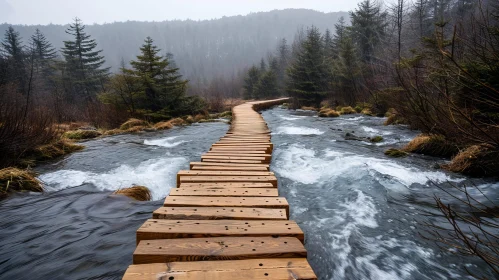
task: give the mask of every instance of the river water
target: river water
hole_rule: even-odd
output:
[[[305,232],[310,262],[320,279],[471,279],[465,269],[483,272],[490,278],[494,278],[486,266],[473,258],[456,256],[450,251],[443,251],[431,242],[422,238],[419,233],[424,231],[424,221],[443,226],[441,218],[421,214],[430,212],[435,213],[433,196],[450,197],[430,183],[435,181],[441,188],[453,191],[447,184],[476,184],[490,197],[499,197],[499,184],[449,173],[434,167],[445,160],[419,155],[398,159],[387,158],[383,153],[388,148],[402,146],[419,133],[402,126],[382,126],[384,119],[359,115],[352,115],[329,119],[318,118],[310,111],[295,111],[275,108],[262,113],[273,133],[274,153],[271,169],[278,176],[280,194],[289,200],[292,220],[296,220]],[[199,161],[201,155],[228,130],[228,125],[223,123],[205,123],[165,131],[133,135],[120,135],[84,142],[86,148],[59,161],[46,164],[37,168],[48,192],[41,194],[17,194],[0,202],[0,279],[120,279],[132,259],[135,243],[135,230],[162,204],[162,200],[175,185],[176,173],[182,169],[188,169],[189,161]],[[112,195],[112,190],[133,185],[146,185],[152,190],[154,202],[135,202],[125,197]],[[382,136],[385,141],[375,144],[343,139],[347,131],[363,137]]]

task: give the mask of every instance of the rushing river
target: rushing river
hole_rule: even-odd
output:
[[[431,185],[432,181],[452,191],[447,182],[459,184],[474,182],[490,197],[499,197],[499,184],[452,174],[433,167],[444,160],[418,155],[397,159],[388,158],[383,153],[387,148],[403,146],[418,133],[401,126],[382,126],[384,119],[357,115],[353,115],[330,119],[317,118],[310,112],[275,108],[262,113],[273,133],[274,153],[271,169],[278,175],[280,193],[290,202],[291,218],[297,221],[306,234],[306,246],[309,252],[309,260],[320,279],[462,279],[469,278],[465,268],[474,271],[488,271],[487,267],[475,259],[457,256],[420,237],[419,232],[424,231],[423,222],[441,223],[441,218],[425,216],[421,213],[435,212],[433,195],[437,195],[448,198],[442,190]],[[120,279],[132,259],[135,243],[135,230],[162,204],[162,200],[175,185],[176,173],[182,169],[188,169],[189,161],[198,161],[201,155],[228,130],[228,125],[221,123],[210,123],[139,135],[121,135],[84,142],[86,149],[62,160],[41,166],[37,169],[49,192],[42,194],[18,194],[0,202],[0,279]],[[152,190],[154,202],[135,202],[125,197],[112,195],[112,190],[133,185],[147,185]],[[381,135],[385,141],[375,144],[343,139],[346,132],[365,137]]]

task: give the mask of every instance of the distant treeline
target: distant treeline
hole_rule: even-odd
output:
[[[348,19],[342,19],[334,25],[334,31],[327,30],[323,33],[315,26],[299,31],[290,47],[283,41],[279,44],[276,52],[268,56],[247,71],[244,87],[245,98],[269,98],[278,95],[289,95],[295,98],[295,107],[308,106],[316,107],[327,106],[334,108],[339,105],[366,107],[375,114],[384,115],[390,107],[402,121],[426,133],[442,135],[448,140],[462,148],[475,144],[499,148],[499,56],[499,5],[497,1],[471,0],[420,0],[414,1],[400,0],[392,2],[366,0],[361,2]]]
[[[169,53],[175,54],[175,59],[183,75],[197,85],[203,86],[208,85],[213,78],[224,77],[229,79],[243,69],[264,55],[282,38],[291,40],[298,27],[313,25],[324,28],[336,22],[340,16],[346,16],[346,12],[323,13],[317,11],[301,9],[289,9],[267,12],[253,13],[246,16],[234,16],[218,19],[198,21],[187,20],[185,21],[177,20],[158,22],[141,22],[133,21],[88,25],[86,30],[95,39],[99,46],[103,50],[102,55],[106,57],[106,66],[111,68],[111,72],[118,72],[121,66],[121,60],[127,62],[135,58],[144,39],[149,36],[154,39],[156,44],[162,51],[163,56]],[[13,25],[14,29],[19,32],[21,37],[27,40],[38,28],[57,49],[64,47],[63,42],[71,39],[70,35],[64,32],[69,25],[41,25],[37,26]],[[0,33],[3,34],[9,25],[0,23]]]

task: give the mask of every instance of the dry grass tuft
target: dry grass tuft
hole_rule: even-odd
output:
[[[350,106],[346,106],[348,107],[342,107],[340,111],[340,114],[344,115],[347,114],[354,114],[357,112]]]
[[[39,146],[30,151],[26,153],[25,158],[31,158],[36,161],[40,161],[53,159],[76,151],[83,150],[84,146],[76,144],[69,140],[61,139],[61,140],[54,142],[50,144]]]
[[[404,157],[408,156],[408,153],[401,150],[396,149],[392,148],[393,149],[388,149],[384,154],[391,157],[398,158]]]
[[[185,120],[187,123],[187,124],[191,124],[195,122],[195,119],[190,115],[188,116],[187,116]]]
[[[374,115],[371,110],[370,108],[365,108],[359,113],[370,116],[374,116]]]
[[[173,124],[169,121],[167,122],[160,122],[155,124],[154,127],[158,130],[167,130],[173,128]]]
[[[135,119],[136,118],[131,118],[120,126],[120,129],[123,130],[127,131],[128,130],[131,128],[140,126],[144,127],[149,126],[149,123],[143,120]]]
[[[127,196],[138,201],[150,201],[152,197],[151,194],[150,190],[146,187],[142,186],[133,186],[133,187],[121,189],[118,190],[113,193],[114,194]]]
[[[482,144],[484,145],[473,145],[458,153],[449,164],[442,165],[443,168],[450,171],[461,173],[472,176],[499,176],[499,151],[490,145]]]
[[[384,140],[382,136],[375,136],[369,140],[373,143],[378,143],[383,141]]]
[[[420,134],[404,147],[402,151],[413,153],[425,154],[426,155],[444,157],[450,157],[457,154],[459,151],[458,147],[446,140],[444,136],[440,135],[428,134]]]
[[[198,115],[194,116],[194,121],[196,122],[200,122],[202,120],[206,119],[207,116],[206,116],[202,114],[196,114]]]
[[[186,121],[185,121],[181,118],[176,118],[171,120],[170,119],[170,123],[175,126],[184,125],[186,125]]]
[[[131,127],[126,130],[127,133],[139,133],[144,132],[147,127],[146,126],[142,126],[138,125],[140,126],[135,126]]]
[[[328,108],[322,108],[319,112],[319,117],[338,117],[341,115],[338,112],[332,109]]]
[[[102,135],[103,134],[98,131],[92,130],[72,130],[74,131],[69,131],[65,132],[62,136],[63,138],[75,140],[92,139],[98,137]]]
[[[306,110],[317,111],[317,109],[315,107],[303,106],[302,105],[301,110]]]
[[[4,198],[10,193],[15,191],[19,191],[23,192],[25,191],[38,192],[44,192],[44,188],[40,181],[36,177],[36,173],[30,170],[23,170],[16,168],[8,167],[10,168],[0,169],[0,198]]]
[[[111,130],[106,131],[105,130],[104,135],[110,136],[124,133],[126,132],[120,129],[113,129]]]

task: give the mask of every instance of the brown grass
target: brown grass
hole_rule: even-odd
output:
[[[23,170],[16,168],[8,167],[10,168],[0,169],[0,198],[4,198],[10,193],[17,191],[23,192],[27,191],[36,192],[44,192],[44,188],[40,181],[36,177],[36,173],[30,170]]]
[[[146,187],[142,186],[133,186],[133,187],[121,189],[118,190],[113,193],[114,194],[127,196],[138,201],[150,201],[152,197],[151,194],[150,190]]]
[[[322,108],[319,112],[319,117],[338,117],[341,115],[338,112],[332,109],[328,108]]]
[[[194,121],[196,122],[200,122],[202,120],[206,119],[206,116],[202,114],[198,114],[194,117]]]
[[[108,130],[104,132],[104,135],[109,136],[125,133],[126,132],[120,129],[111,129],[113,130]]]
[[[131,128],[140,126],[144,127],[149,126],[149,123],[143,120],[135,119],[136,118],[132,118],[128,120],[120,126],[120,129],[123,130],[127,131],[128,130]]]
[[[61,139],[61,140],[54,142],[50,144],[42,145],[35,148],[29,152],[26,153],[25,157],[30,158],[36,161],[41,161],[48,160],[63,156],[76,151],[81,150],[85,147],[81,145],[78,145],[69,140]]]
[[[499,176],[499,150],[489,145],[473,145],[460,152],[454,157],[450,163],[442,166],[445,169],[454,172],[461,173],[472,176]]]
[[[374,115],[372,112],[370,108],[364,108],[360,113],[365,115],[372,116]]]
[[[302,105],[301,110],[306,110],[317,111],[317,108],[313,107],[303,106]]]
[[[62,136],[63,138],[75,140],[92,139],[98,137],[102,135],[103,134],[98,131],[92,130],[74,130],[70,131],[66,131]]]
[[[191,124],[195,122],[194,118],[190,115],[186,117],[185,121],[189,124]]]
[[[173,124],[169,121],[163,121],[165,122],[160,122],[155,124],[154,127],[158,130],[167,130],[173,128]]]
[[[146,126],[142,126],[138,125],[139,126],[134,126],[127,129],[126,132],[129,133],[136,133],[145,132],[143,131],[147,128]]]
[[[446,140],[444,136],[440,135],[428,134],[420,134],[404,147],[402,151],[413,153],[425,154],[426,155],[444,157],[450,157],[457,154],[459,151],[458,147]]]
[[[347,114],[354,114],[356,113],[355,109],[354,109],[350,106],[346,106],[348,107],[342,107],[340,111],[340,114],[344,115]]]
[[[186,121],[185,121],[181,118],[176,118],[171,120],[170,119],[170,123],[175,126],[184,125],[186,125]]]

